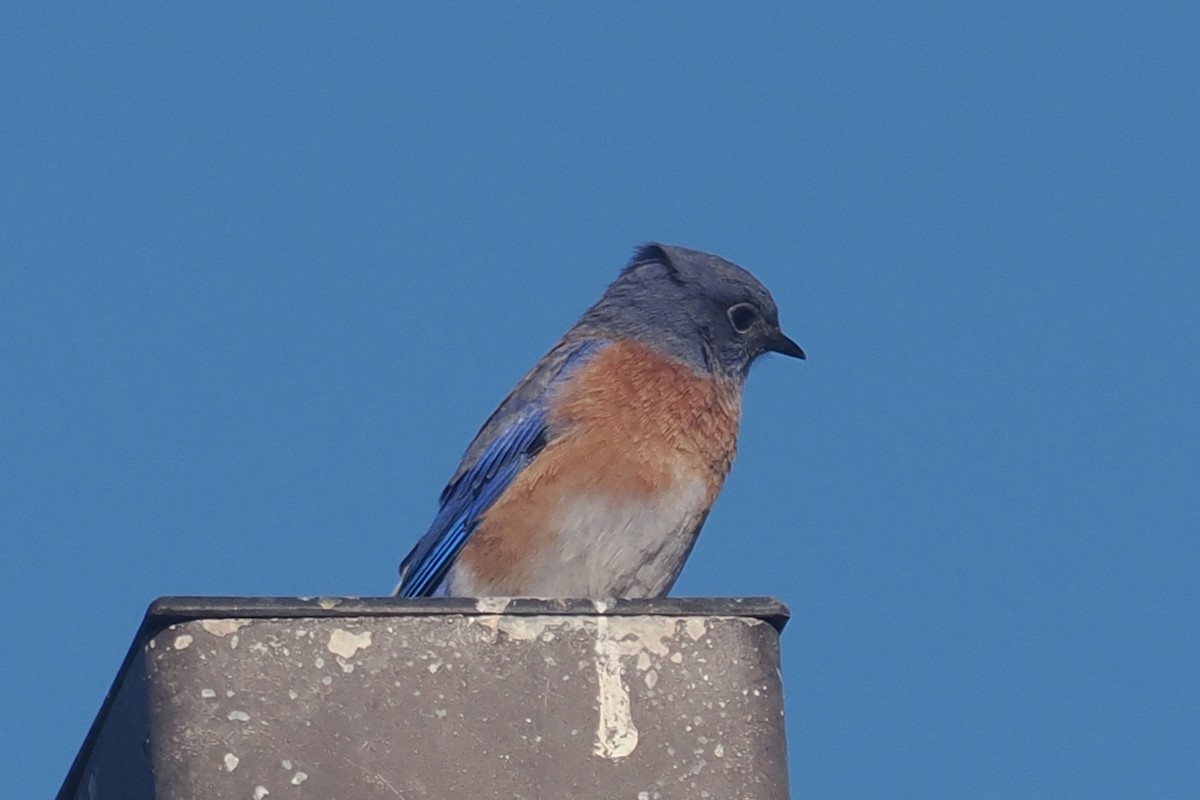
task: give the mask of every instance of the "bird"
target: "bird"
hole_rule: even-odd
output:
[[[600,298],[521,380],[481,427],[440,496],[438,513],[429,529],[402,562],[395,597],[655,598],[665,596],[676,581],[733,463],[740,421],[742,389],[752,363],[769,351],[804,360],[805,351],[781,331],[775,299],[750,272],[714,254],[651,242],[640,247]]]

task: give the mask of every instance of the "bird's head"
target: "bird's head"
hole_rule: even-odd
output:
[[[580,321],[580,327],[610,336],[636,340],[684,363],[697,372],[742,382],[754,360],[769,351],[804,359],[804,351],[780,330],[777,306],[767,289],[750,272],[717,256],[698,251],[654,243],[640,247],[624,270]]]

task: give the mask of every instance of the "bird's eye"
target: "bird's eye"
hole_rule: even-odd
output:
[[[753,325],[758,315],[757,310],[750,303],[740,303],[732,306],[726,311],[731,324],[735,331],[741,334],[747,333]]]

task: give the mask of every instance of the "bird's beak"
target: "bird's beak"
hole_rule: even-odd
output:
[[[800,359],[805,359],[806,355],[802,348],[795,342],[778,330],[776,330],[767,343],[767,350]]]

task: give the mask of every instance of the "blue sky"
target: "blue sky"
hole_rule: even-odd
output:
[[[638,243],[652,239],[715,251],[753,270],[775,293],[786,328],[811,357],[760,363],[748,384],[740,457],[675,594],[780,596],[795,613],[783,640],[792,790],[805,798],[1200,797],[1200,411],[1200,96],[1200,7],[1193,3],[835,4],[512,4],[153,4],[119,7],[4,3],[0,17],[0,522],[7,644],[0,665],[1,797],[47,796],[58,787],[148,602],[164,594],[384,594],[393,586],[396,564],[431,520],[437,494],[478,425],[521,374],[598,295]]]

